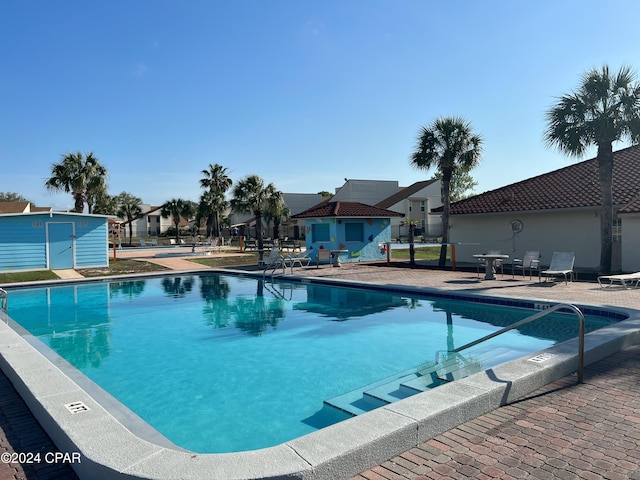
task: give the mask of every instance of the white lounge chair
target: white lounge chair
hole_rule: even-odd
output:
[[[308,250],[297,254],[290,254],[283,257],[283,262],[285,267],[290,267],[293,273],[293,267],[297,265],[301,267],[310,265],[311,259],[312,250]]]
[[[614,286],[615,282],[619,282],[620,286],[629,289],[635,282],[635,287],[638,287],[640,284],[640,271],[635,273],[626,274],[608,275],[598,276],[598,282],[601,287],[610,287]],[[607,281],[608,280],[609,284],[603,283]]]
[[[270,252],[268,256],[263,258],[262,265],[266,270],[270,268],[277,268],[282,266],[284,271],[283,259],[280,253],[278,247],[273,247]]]
[[[523,258],[519,259],[515,258],[512,265],[512,278],[515,278],[515,270],[522,270],[522,276],[524,277],[526,270],[529,270],[530,280],[532,277],[532,271],[536,270],[538,272],[539,280],[540,281],[540,251],[526,251]]]
[[[566,285],[569,277],[573,282],[574,276],[573,269],[575,258],[574,252],[554,252],[550,263],[549,269],[541,272],[542,275],[545,276],[545,282],[548,277],[564,276]]]

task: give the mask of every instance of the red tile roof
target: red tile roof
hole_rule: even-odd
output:
[[[592,158],[560,169],[456,202],[451,204],[451,215],[528,211],[601,206],[601,192],[598,177],[598,167],[596,159]],[[633,201],[640,212],[640,202],[638,198],[640,191],[640,146],[635,146],[614,152],[613,179],[613,195],[614,205],[624,206]],[[442,211],[442,206],[432,211]]]
[[[400,217],[405,215],[385,209],[356,202],[342,201],[336,202],[325,202],[293,216],[294,219],[311,218],[336,217],[362,217],[366,218],[377,217]]]
[[[23,213],[28,212],[29,202],[25,201],[20,201],[18,202],[0,202],[0,213],[6,214],[15,213]]]

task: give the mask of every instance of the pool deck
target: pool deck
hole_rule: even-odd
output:
[[[633,342],[624,345],[622,349],[587,366],[584,384],[577,384],[575,374],[566,375],[489,412],[464,420],[405,451],[367,470],[342,477],[363,480],[466,478],[603,478],[617,479],[640,477],[640,346]],[[294,269],[294,275],[396,286],[426,287],[476,294],[636,309],[640,308],[640,289],[602,288],[595,282],[558,282],[538,283],[537,278],[500,276],[495,280],[480,280],[474,271],[456,271],[381,265],[345,264],[340,269],[327,266]],[[0,452],[21,453],[58,451],[3,373],[0,378]],[[0,462],[0,479],[72,479],[76,476],[66,463],[8,463]],[[180,258],[146,258],[178,271],[201,270],[199,266]],[[378,414],[383,423],[391,414]],[[393,413],[402,415],[402,409],[398,408]],[[353,432],[365,436],[368,432]]]

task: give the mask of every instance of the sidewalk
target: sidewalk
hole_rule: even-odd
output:
[[[577,384],[575,376],[567,376],[519,400],[466,423],[352,478],[358,480],[470,478],[591,478],[619,479],[640,477],[640,346],[633,346],[587,367],[584,384]],[[294,275],[317,276],[386,284],[400,284],[452,290],[465,290],[483,294],[634,308],[640,306],[640,289],[602,289],[594,282],[547,283],[506,275],[494,281],[478,279],[475,272],[448,271],[359,264],[335,268],[327,267],[294,269]],[[0,375],[0,452],[48,452],[56,450],[4,375]],[[0,463],[0,480],[13,479],[39,480],[57,478],[76,478],[68,465],[24,464]],[[177,270],[194,268],[194,263],[182,260],[171,267]]]

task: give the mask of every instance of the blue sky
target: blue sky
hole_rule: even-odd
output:
[[[446,1],[410,0],[190,0],[186,1],[150,0],[3,0],[0,6],[0,192],[17,192],[39,205],[69,208],[74,204],[69,194],[51,194],[42,187],[54,164],[68,151],[93,152],[110,171],[109,193],[127,191],[154,205],[176,197],[198,201],[200,171],[215,162],[227,167],[233,180],[256,173],[284,192],[315,193],[341,186],[345,178],[398,180],[402,186],[431,177],[432,173],[413,169],[408,162],[420,127],[442,116],[463,116],[485,140],[482,163],[473,172],[477,194],[576,162],[543,145],[545,114],[556,98],[575,89],[585,71],[607,64],[614,70],[625,64],[640,72],[640,2],[633,0]]]

